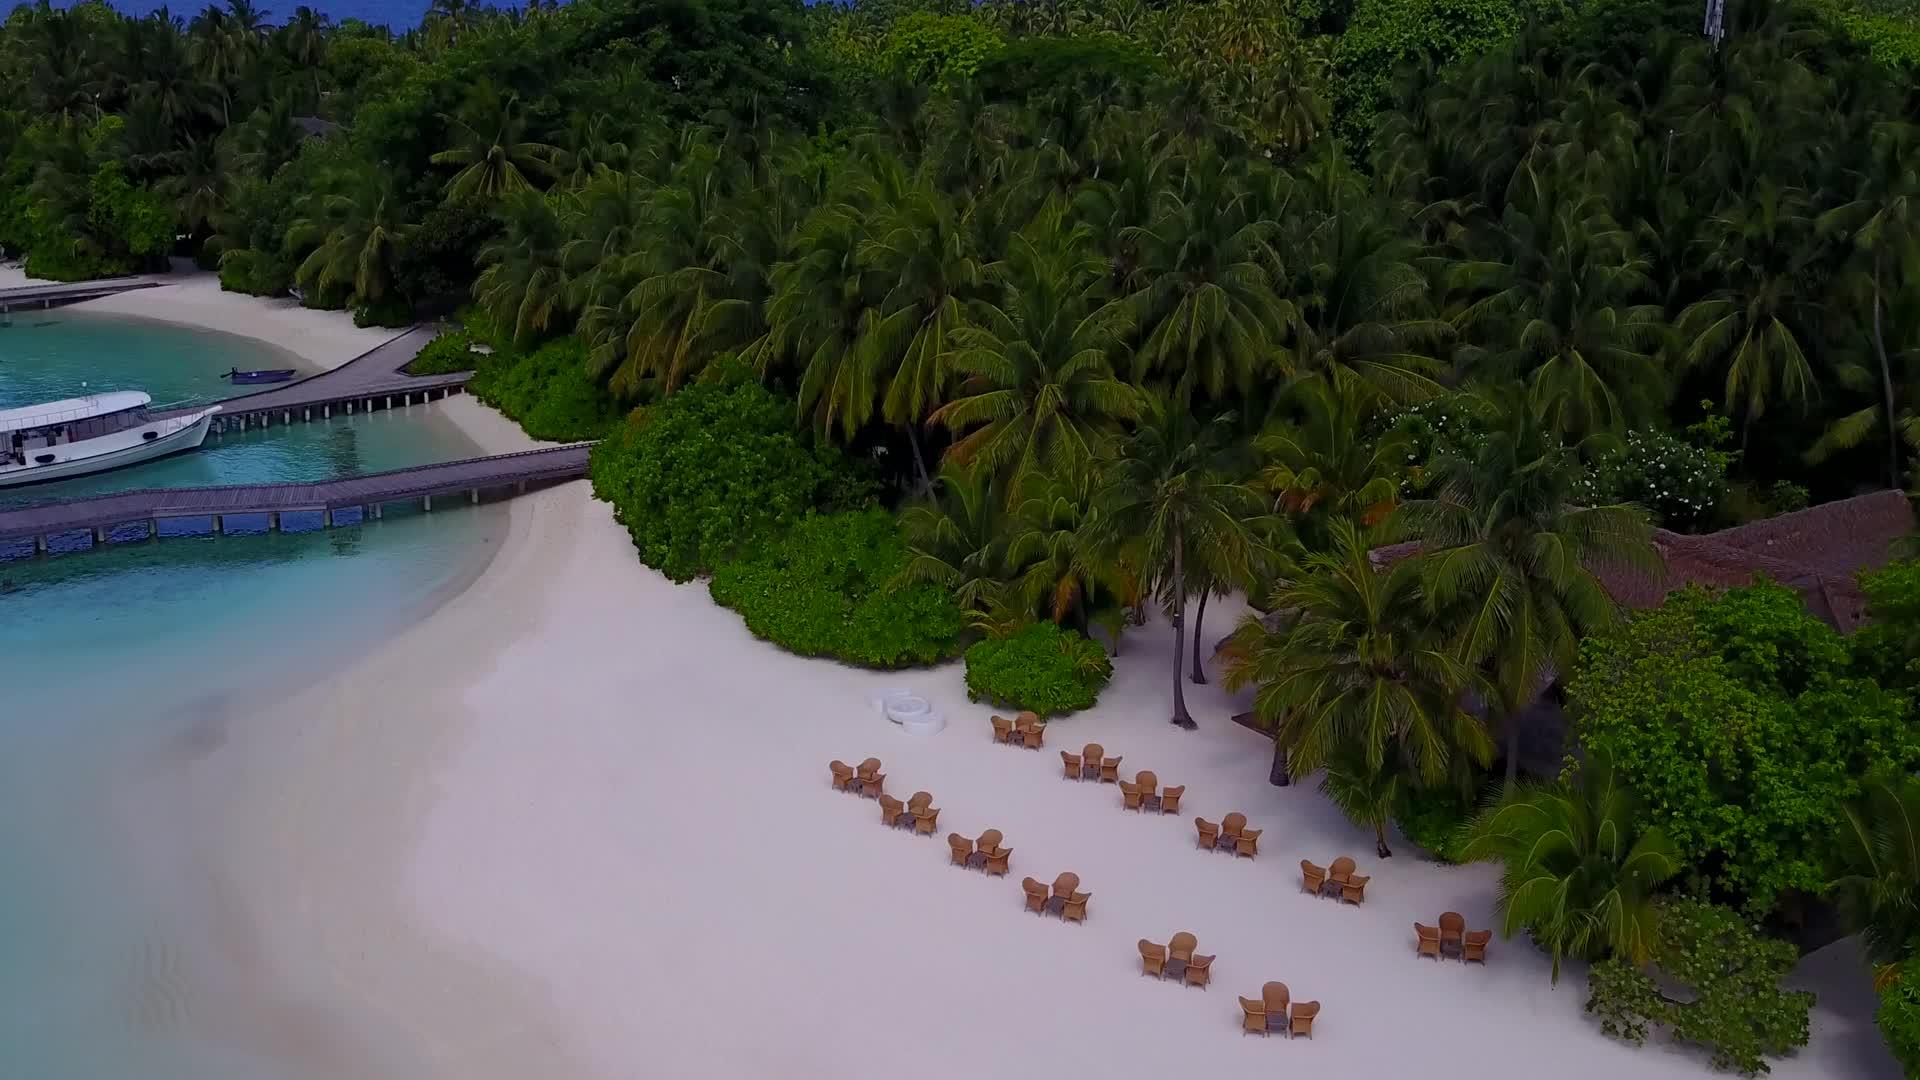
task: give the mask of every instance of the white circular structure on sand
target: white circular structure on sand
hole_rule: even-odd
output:
[[[937,733],[944,728],[944,718],[923,696],[904,690],[887,692],[876,699],[876,706],[892,722],[899,725],[907,733],[917,735],[929,735]]]

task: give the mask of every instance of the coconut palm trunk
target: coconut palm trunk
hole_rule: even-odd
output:
[[[1896,416],[1895,393],[1884,341],[1881,275],[1881,257],[1876,251],[1873,278],[1873,316],[1872,323],[1873,339],[1882,378],[1884,418],[1889,429],[1888,457],[1890,488],[1901,488],[1900,469],[1900,440]]]
[[[1208,681],[1205,674],[1202,653],[1202,642],[1205,610],[1210,590],[1202,590],[1195,617],[1193,632],[1193,646],[1191,681],[1197,685],[1205,685]]]
[[[1186,609],[1186,595],[1182,575],[1184,538],[1177,526],[1173,542],[1172,586],[1175,591],[1173,620],[1176,637],[1173,653],[1173,714],[1170,721],[1173,725],[1189,729],[1196,726],[1189,713],[1185,702],[1181,676],[1185,650],[1184,624]]]

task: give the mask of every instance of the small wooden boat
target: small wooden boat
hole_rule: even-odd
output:
[[[268,369],[244,371],[232,368],[226,375],[234,385],[272,383],[290,381],[297,375],[297,369]]]

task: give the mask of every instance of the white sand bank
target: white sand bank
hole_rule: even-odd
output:
[[[371,659],[245,727],[207,762],[207,818],[226,834],[223,878],[260,921],[254,947],[262,963],[321,1000],[359,1001],[419,1054],[411,1077],[953,1077],[1268,1075],[1279,1069],[1358,1077],[1705,1078],[1704,1058],[1656,1044],[1638,1051],[1602,1037],[1584,1016],[1585,975],[1576,969],[1550,988],[1545,958],[1523,942],[1495,942],[1487,968],[1415,960],[1410,923],[1457,909],[1476,927],[1490,924],[1493,872],[1426,864],[1406,845],[1386,861],[1312,789],[1267,786],[1268,742],[1226,720],[1238,706],[1214,687],[1189,688],[1201,731],[1188,735],[1166,726],[1167,629],[1131,633],[1113,685],[1095,710],[1057,722],[1039,754],[991,744],[984,709],[966,703],[960,668],[882,676],[786,655],[754,639],[697,584],[676,586],[640,566],[607,508],[576,483],[515,501],[509,539],[479,582]],[[1773,1070],[1781,1078],[1895,1077],[1873,1028],[1864,963],[1846,944],[1811,958],[1801,976],[1823,994],[1810,1049]],[[1063,781],[1057,749],[1091,741],[1187,790],[1183,815],[1151,819],[1121,812],[1116,788]],[[881,829],[876,804],[829,790],[826,762],[881,757],[893,792],[931,791],[942,812],[936,839]],[[1242,1036],[1235,998],[1274,978],[1324,1005],[1313,1043]],[[1217,959],[1208,991],[1141,978],[1134,942],[1186,929]],[[1374,876],[1363,908],[1301,895],[1297,862],[1345,853]],[[1049,881],[1071,869],[1093,895],[1087,925],[1024,914],[1019,878]],[[950,719],[943,735],[915,740],[876,716],[868,699],[896,685],[925,692]],[[1264,833],[1257,862],[1195,851],[1192,819],[1239,809]],[[948,867],[944,834],[1000,828],[1014,853],[1010,879]],[[1209,641],[1228,625],[1223,611],[1210,617]]]

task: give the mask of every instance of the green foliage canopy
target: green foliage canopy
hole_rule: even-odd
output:
[[[1656,823],[1669,835],[1717,895],[1760,913],[1787,891],[1820,892],[1827,880],[1824,865],[1845,805],[1859,794],[1862,778],[1879,769],[1908,771],[1920,764],[1920,742],[1905,699],[1851,673],[1847,646],[1837,633],[1808,614],[1797,592],[1777,585],[1758,584],[1714,596],[1696,588],[1675,594],[1660,608],[1639,614],[1617,632],[1588,638],[1568,684],[1578,738],[1589,750],[1609,753]]]
[[[708,586],[715,601],[740,613],[752,633],[798,655],[827,657],[867,667],[892,668],[931,664],[955,655],[964,623],[951,594],[933,585],[894,586],[909,557],[895,518],[881,510],[807,515],[784,538],[754,547],[740,559],[718,566]]]
[[[612,504],[617,519],[628,528],[643,561],[678,581],[712,572],[730,557],[754,554],[816,507],[857,503],[863,487],[838,452],[812,445],[797,429],[794,404],[753,381],[696,383],[639,412],[618,432],[594,449],[591,473],[596,496]]]
[[[966,678],[970,700],[983,700],[1008,708],[1033,711],[1044,718],[1091,707],[1112,675],[1112,664],[1099,644],[1051,622],[1035,622],[1001,638],[985,638],[965,650]]]
[[[1591,973],[1587,1010],[1600,1018],[1603,1032],[1639,1045],[1656,1025],[1668,1029],[1676,1040],[1708,1048],[1713,1066],[1749,1075],[1769,1071],[1765,1058],[1785,1055],[1808,1043],[1812,993],[1782,990],[1779,984],[1799,959],[1792,943],[1764,937],[1742,916],[1727,908],[1692,900],[1676,900],[1663,906],[1653,959],[1659,978],[1622,957],[1599,963]],[[1671,997],[1663,990],[1663,981],[1683,988],[1684,997]]]

